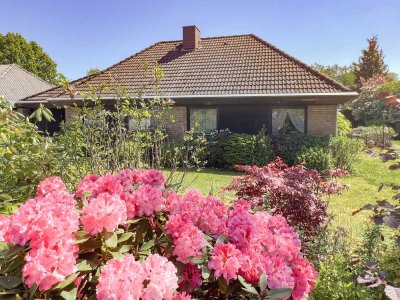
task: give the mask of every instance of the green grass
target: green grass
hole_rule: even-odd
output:
[[[329,211],[334,215],[333,226],[338,226],[343,227],[348,231],[350,238],[355,238],[359,237],[363,230],[363,224],[367,224],[369,212],[362,212],[354,216],[351,213],[368,203],[372,203],[381,199],[386,199],[390,200],[393,194],[389,187],[378,193],[378,188],[381,183],[389,184],[394,183],[400,183],[400,170],[396,171],[392,171],[387,168],[392,162],[383,163],[377,158],[370,158],[365,153],[361,153],[359,161],[355,165],[353,171],[348,175],[339,180],[350,187],[340,195],[329,198]],[[204,194],[212,194],[220,198],[226,202],[230,202],[234,197],[233,193],[221,194],[220,192],[221,188],[227,186],[230,182],[232,176],[240,176],[240,173],[234,172],[206,169],[200,172],[192,172],[185,178],[183,187],[199,189]]]

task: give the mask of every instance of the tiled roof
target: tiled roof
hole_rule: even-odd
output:
[[[72,82],[78,91],[85,91],[89,89],[88,85],[97,85],[109,82],[111,77],[119,85],[126,87],[128,94],[135,95],[140,87],[148,82],[143,75],[143,62],[157,62],[164,72],[164,76],[159,85],[159,92],[166,96],[234,95],[239,95],[311,93],[333,93],[350,92],[347,88],[329,78],[254,35],[243,35],[208,38],[201,38],[200,47],[194,50],[186,51],[182,50],[182,41],[175,41],[159,42],[95,75],[88,76]],[[49,98],[66,97],[66,93],[60,86],[48,91],[29,97],[29,100],[44,100]],[[153,92],[149,89],[145,94],[152,97]]]
[[[17,101],[27,97],[31,95],[39,93],[54,87],[47,82],[39,78],[15,64],[8,64],[6,65],[0,65],[0,95],[4,96],[6,100],[13,104]]]

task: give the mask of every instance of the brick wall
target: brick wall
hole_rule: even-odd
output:
[[[178,140],[183,138],[185,133],[187,129],[187,107],[185,106],[173,106],[173,107],[169,113],[173,116],[174,122],[170,121],[169,119],[167,120],[166,129],[168,134],[171,139]]]
[[[307,113],[307,133],[315,135],[322,135],[320,136],[329,135],[336,135],[337,131],[337,105],[309,105]]]
[[[69,122],[76,113],[76,109],[72,107],[65,107],[65,121],[66,123]]]

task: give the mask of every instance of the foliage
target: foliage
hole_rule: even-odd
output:
[[[349,268],[347,258],[341,255],[331,255],[321,262],[319,270],[319,277],[316,286],[309,299],[314,300],[324,299],[341,300],[348,300],[359,299],[372,300],[377,298],[364,287],[357,284],[357,271],[353,268]]]
[[[340,135],[344,135],[346,136],[351,133],[352,126],[351,121],[346,118],[343,113],[339,112],[338,111],[337,118],[337,134]]]
[[[291,165],[295,163],[297,155],[299,154],[301,150],[305,148],[309,148],[319,146],[323,148],[329,146],[329,137],[321,137],[305,134],[298,132],[293,132],[286,134],[276,134],[271,136],[272,140],[272,144],[273,150],[275,155],[281,157],[286,164]]]
[[[358,139],[352,138],[345,136],[341,136],[339,135],[330,139],[329,149],[332,156],[333,157],[334,167],[340,169],[351,170],[352,168],[359,158],[360,153],[364,146],[363,142]]]
[[[392,258],[395,258],[395,262],[400,260],[399,252],[400,242],[400,193],[396,191],[400,190],[400,186],[394,185],[393,184],[392,189],[396,194],[394,195],[392,200],[398,204],[393,204],[386,200],[379,200],[374,204],[366,204],[361,208],[353,212],[353,216],[363,210],[372,210],[373,214],[370,220],[377,226],[385,226],[391,229],[393,234],[392,235],[396,249]],[[394,272],[398,275],[400,272],[396,263],[391,267],[395,267],[391,270],[382,270],[377,261],[379,257],[379,255],[372,255],[377,252],[377,245],[372,244],[374,251],[372,253],[368,252],[366,257],[361,257],[361,262],[365,269],[364,273],[358,278],[358,283],[367,285],[371,288],[376,288],[381,286],[385,286],[385,293],[388,298],[392,300],[397,300],[400,293],[400,288],[393,286],[393,284],[397,285],[400,283],[397,276],[391,280],[387,275]],[[386,186],[383,183],[378,189],[381,190]],[[381,230],[377,229],[379,236],[381,236]],[[376,241],[380,241],[377,238]]]
[[[341,66],[337,64],[331,65],[323,65],[315,63],[312,67],[322,73],[335,80],[345,86],[353,90],[356,86],[356,76],[354,70],[354,66]]]
[[[317,146],[317,147],[306,148],[302,148],[296,159],[296,164],[305,162],[305,167],[308,169],[315,169],[318,171],[322,171],[326,169],[329,169],[333,167],[333,159],[332,155],[328,149]]]
[[[301,254],[301,244],[298,235],[282,216],[273,216],[265,212],[251,212],[249,203],[240,200],[230,209],[216,198],[203,196],[194,189],[181,196],[166,189],[163,174],[155,170],[142,170],[133,171],[126,169],[114,175],[88,175],[80,182],[74,195],[67,191],[62,180],[56,177],[49,177],[38,185],[36,197],[27,201],[10,217],[0,215],[0,239],[7,243],[6,249],[0,252],[1,293],[18,298],[73,299],[162,299],[190,299],[239,298],[278,299],[291,297],[295,300],[305,299],[313,288],[317,275],[313,267]]]
[[[227,190],[234,191],[239,198],[249,201],[253,208],[262,205],[273,215],[281,215],[285,217],[290,225],[299,229],[305,241],[310,241],[317,235],[324,224],[327,216],[327,203],[321,199],[323,195],[331,195],[340,193],[343,187],[335,180],[331,181],[325,176],[323,176],[313,169],[307,170],[301,165],[296,165],[289,167],[278,158],[276,160],[260,168],[259,167],[237,166],[237,169],[246,173],[245,175],[232,179],[231,183]],[[332,178],[345,173],[341,171],[331,171]]]
[[[272,150],[270,137],[266,135],[265,128],[262,128],[257,135],[241,134],[233,134],[228,137],[227,143],[225,147],[225,160],[229,166],[233,166],[237,164],[248,165],[256,165],[261,166],[271,161],[272,157]]]
[[[0,64],[10,64],[15,63],[28,71],[36,75],[42,79],[52,84],[57,84],[59,79],[62,75],[57,73],[57,65],[43,49],[34,41],[29,42],[21,35],[17,33],[11,33],[11,32],[4,35],[0,34]]]
[[[57,166],[54,162],[54,158],[52,154],[52,150],[54,146],[51,140],[41,135],[36,126],[21,114],[13,110],[9,103],[0,96],[0,196],[1,210],[14,203],[24,200],[32,195],[37,184],[49,174],[57,174]]]
[[[231,133],[228,129],[223,129],[225,130],[220,130],[212,131],[207,137],[206,152],[207,150],[207,164],[212,167],[220,168],[224,168],[227,164],[225,160],[225,148],[227,144],[228,138]]]
[[[366,144],[370,141],[373,141],[375,144],[380,145],[391,145],[391,141],[397,134],[393,128],[384,126],[384,130],[382,126],[372,126],[364,127],[360,126],[362,127],[358,127],[353,130],[353,134],[360,137]]]
[[[379,125],[386,123],[386,122],[400,117],[400,109],[397,107],[390,107],[379,97],[381,93],[386,92],[398,97],[400,97],[400,81],[387,82],[387,80],[383,79],[373,83],[367,84],[362,88],[359,96],[351,104],[355,118],[366,125],[372,124]]]
[[[99,68],[91,68],[87,70],[86,74],[87,76],[95,74],[101,71],[100,70]]]
[[[358,87],[361,87],[362,83],[362,80],[367,80],[376,76],[382,75],[386,75],[388,72],[388,68],[384,61],[384,56],[383,51],[379,48],[377,35],[367,39],[368,44],[368,48],[363,50],[361,55],[357,64],[354,64],[355,70],[356,79]]]

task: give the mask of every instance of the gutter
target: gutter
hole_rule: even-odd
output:
[[[268,94],[231,94],[209,95],[181,95],[159,96],[159,98],[180,99],[197,99],[212,98],[216,99],[221,98],[290,98],[313,97],[311,98],[320,97],[336,97],[354,97],[358,96],[358,92],[341,92],[339,93],[302,93]],[[81,97],[72,100],[68,97],[62,98],[58,97],[56,98],[49,98],[45,100],[25,100],[16,102],[16,105],[30,104],[49,103],[65,102],[82,101],[85,99]],[[101,100],[115,100],[117,97],[102,97]],[[157,96],[144,96],[140,98],[147,99],[151,99]],[[131,97],[134,98],[139,98],[137,97]]]

